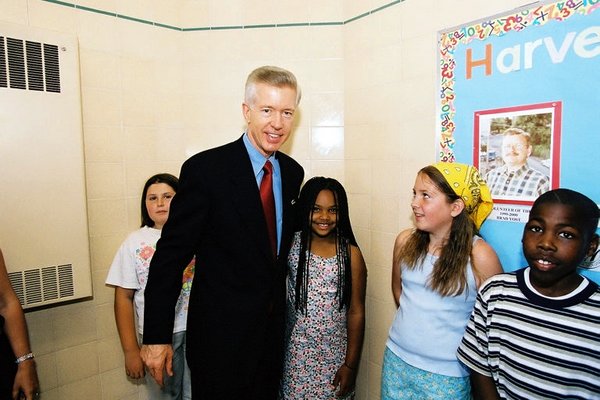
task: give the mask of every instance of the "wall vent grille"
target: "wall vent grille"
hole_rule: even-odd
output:
[[[75,295],[73,269],[72,263],[63,265],[30,269],[16,272],[11,272],[8,274],[10,282],[18,297],[22,306],[32,307],[39,303],[44,303],[55,300],[67,300]]]
[[[58,93],[62,92],[61,91],[59,60],[58,46],[56,45],[18,39],[10,37],[0,36],[0,88],[7,88]]]
[[[5,249],[4,256],[10,280],[24,309],[59,305],[93,297],[85,178],[82,124],[80,70],[78,41],[75,35],[0,21],[0,169],[4,186],[12,188],[0,194],[0,242]],[[42,212],[50,201],[54,205],[51,213]],[[39,248],[38,243],[44,243],[42,251],[31,251]],[[0,0],[0,16],[3,11]]]
[[[5,49],[6,47],[4,38],[0,36],[0,88],[7,88],[8,86],[7,76],[6,71],[6,58]]]

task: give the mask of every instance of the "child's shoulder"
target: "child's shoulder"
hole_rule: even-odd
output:
[[[146,226],[144,226],[132,232],[128,235],[128,238],[147,237],[153,237],[158,236],[159,238],[161,234],[161,230],[152,227]]]
[[[593,293],[589,296],[592,301],[594,306],[600,308],[600,285],[596,282],[582,275],[581,275],[583,279],[587,280],[587,281],[590,288],[589,290]]]
[[[351,243],[349,243],[350,254],[353,256],[361,256],[362,258],[362,253],[359,247],[358,246]]]
[[[518,280],[517,275],[520,270],[515,270],[517,271],[504,272],[491,276],[485,280],[481,286],[481,290],[482,292],[501,289],[508,288],[518,289]]]
[[[395,242],[396,246],[403,246],[411,235],[415,232],[415,228],[409,228],[400,232],[397,236]]]
[[[128,234],[126,238],[123,243],[123,245],[128,246],[137,245],[142,242],[146,243],[157,242],[161,235],[161,231],[151,227],[145,226]]]
[[[512,302],[519,305],[524,305],[529,302],[536,307],[540,307],[554,309],[560,309],[585,304],[585,308],[600,310],[600,286],[587,278],[587,285],[581,289],[575,291],[569,296],[562,298],[553,299],[542,296],[532,288],[527,276],[529,267],[524,267],[520,269],[495,275],[487,279],[481,287],[480,292],[481,297],[487,301],[492,301],[496,303]]]

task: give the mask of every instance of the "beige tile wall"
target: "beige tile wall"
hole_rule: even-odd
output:
[[[352,221],[368,264],[367,331],[358,386],[358,399],[378,399],[381,359],[389,326],[395,311],[390,292],[391,250],[396,232],[410,225],[408,202],[415,172],[435,158],[436,31],[523,5],[523,0],[445,0],[392,2],[384,0],[252,0],[78,0],[74,4],[182,28],[229,27],[233,29],[179,31],[42,0],[0,0],[0,21],[76,34],[80,45],[83,119],[94,297],[91,301],[29,312],[27,318],[45,400],[94,399],[146,399],[139,383],[126,380],[119,342],[113,318],[112,290],[104,285],[107,269],[121,240],[139,224],[139,194],[146,177],[158,172],[177,173],[184,159],[201,150],[237,138],[242,131],[241,105],[244,79],[250,70],[262,64],[275,64],[294,70],[302,84],[303,98],[295,133],[284,149],[304,165],[307,176],[326,175],[340,179],[349,192]],[[289,26],[270,28],[242,28],[242,25],[344,22],[388,3],[389,7],[342,25]]]

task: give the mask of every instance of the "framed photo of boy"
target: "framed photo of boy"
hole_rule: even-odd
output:
[[[561,118],[562,105],[560,101],[477,111],[474,114],[474,149],[473,160],[489,187],[495,203],[531,205],[539,195],[551,189],[559,188]]]

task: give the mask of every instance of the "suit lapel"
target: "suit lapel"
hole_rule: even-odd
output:
[[[241,138],[236,143],[233,160],[230,164],[230,176],[232,199],[234,206],[234,210],[238,212],[243,226],[248,232],[249,240],[255,241],[256,245],[267,258],[272,260],[272,253],[268,238],[268,234],[266,224],[263,213],[259,190],[256,181],[249,156]]]

